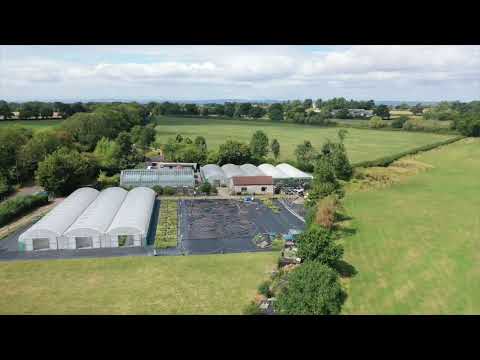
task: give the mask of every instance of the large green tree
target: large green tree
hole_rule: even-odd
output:
[[[332,194],[336,195],[340,198],[344,196],[344,191],[341,184],[337,180],[330,158],[327,156],[318,156],[320,157],[316,160],[311,187],[307,199],[307,205],[310,206],[314,205],[320,199]]]
[[[331,315],[340,314],[342,306],[346,298],[346,294],[341,285],[339,279],[337,272],[325,265],[314,261],[310,261],[303,264],[287,275],[287,284],[281,289],[274,306],[277,311],[281,314],[288,315]]]
[[[306,140],[301,144],[299,144],[296,148],[294,152],[297,161],[297,165],[301,168],[305,170],[311,171],[313,170],[314,162],[318,154],[312,145],[310,141]]]
[[[374,115],[381,117],[383,119],[389,119],[390,117],[390,112],[388,106],[386,105],[380,104],[382,105],[378,105],[373,111]]]
[[[268,150],[269,141],[268,136],[261,130],[257,130],[252,136],[252,137],[250,141],[250,151],[253,157],[254,157],[259,160],[265,157],[268,153],[269,149]]]
[[[312,225],[311,228],[305,231],[298,236],[296,242],[298,249],[297,255],[304,261],[312,260],[313,261],[317,261],[333,268],[337,265],[339,260],[341,260],[344,251],[342,246],[336,243],[332,235],[332,232],[318,225]]]
[[[280,145],[277,139],[273,139],[270,146],[272,152],[274,156],[275,160],[277,160],[280,153]]]
[[[65,148],[61,148],[47,156],[44,160],[39,163],[36,173],[36,180],[39,185],[45,188],[45,190],[53,193],[57,195],[67,195],[79,187],[93,181],[97,177],[98,168],[95,159],[88,154]]]
[[[228,140],[226,143],[220,145],[218,152],[218,164],[223,165],[229,163],[240,165],[251,161],[252,157],[250,149],[248,145],[244,143],[232,140]]]
[[[282,104],[278,103],[273,103],[275,104],[271,104],[269,108],[268,113],[269,118],[273,121],[279,122],[284,120],[284,112]]]

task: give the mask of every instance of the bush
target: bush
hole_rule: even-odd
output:
[[[387,126],[387,124],[381,117],[377,116],[373,116],[368,122],[368,126],[371,128],[382,128]]]
[[[0,226],[4,226],[16,218],[34,209],[47,204],[48,202],[48,195],[43,194],[39,195],[20,196],[15,198],[4,202],[0,206]]]
[[[313,225],[309,230],[305,231],[298,236],[296,242],[298,250],[297,251],[297,255],[304,261],[315,261],[327,265],[331,267],[335,267],[340,259],[342,258],[344,250],[342,245],[336,244],[331,231],[321,227]]]
[[[105,172],[101,171],[99,176],[97,179],[98,188],[103,189],[110,187],[114,187],[119,186],[120,178],[119,174],[116,174],[112,176],[107,176]]]
[[[480,137],[480,114],[468,114],[459,118],[455,123],[456,128],[460,131],[460,133],[466,136],[476,137]]]
[[[287,284],[280,291],[274,304],[275,309],[281,314],[292,315],[332,315],[339,314],[342,306],[346,298],[346,293],[342,288],[340,283],[338,274],[326,265],[316,262],[307,262],[287,275]]]
[[[271,282],[269,281],[264,281],[259,285],[257,289],[259,294],[263,295],[268,298],[271,296],[270,288]]]
[[[206,181],[199,186],[199,191],[203,193],[210,194],[212,190],[212,185],[207,181]]]
[[[402,128],[404,125],[409,119],[409,117],[403,115],[399,117],[392,120],[391,127],[394,128]]]
[[[160,185],[156,185],[151,188],[156,192],[157,195],[162,195],[163,193],[163,189]]]
[[[246,306],[243,310],[243,314],[246,315],[263,315],[263,313],[259,307],[258,305],[253,302],[250,303],[250,304]]]
[[[175,195],[176,191],[176,189],[172,187],[168,186],[165,186],[163,190],[163,194],[169,196]]]

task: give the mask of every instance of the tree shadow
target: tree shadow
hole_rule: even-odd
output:
[[[345,277],[350,278],[355,276],[358,272],[354,266],[343,260],[339,260],[335,265],[335,269],[337,270],[341,277]]]
[[[350,216],[345,214],[340,213],[336,213],[335,216],[335,221],[337,222],[341,222],[346,221],[353,220],[353,217]]]

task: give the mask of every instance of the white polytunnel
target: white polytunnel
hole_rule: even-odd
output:
[[[85,210],[67,230],[64,235],[66,243],[65,248],[73,249],[88,248],[110,247],[110,239],[106,236],[106,232],[120,208],[124,200],[127,195],[127,191],[119,187],[111,187],[102,191],[97,197]]]
[[[228,184],[227,183],[227,178],[224,172],[221,167],[215,164],[208,164],[200,168],[200,171],[203,178],[210,183],[217,186],[224,185]]]
[[[19,246],[28,251],[35,250],[52,249],[65,248],[63,234],[68,228],[98,196],[99,192],[92,188],[85,187],[78,189],[71,194],[19,237]]]
[[[296,168],[289,164],[285,163],[280,164],[275,167],[278,169],[289,176],[289,177],[299,179],[313,179],[312,175],[310,175]]]
[[[262,170],[258,168],[254,165],[248,163],[240,166],[240,169],[249,176],[265,176],[268,174],[265,174]]]
[[[227,178],[228,179],[229,179],[235,176],[248,176],[240,167],[240,166],[232,164],[226,164],[221,167]]]
[[[107,231],[107,238],[111,247],[124,246],[141,246],[145,243],[148,232],[151,217],[154,205],[156,194],[152,189],[145,187],[137,187],[129,191]]]
[[[258,166],[258,167],[261,171],[267,175],[272,177],[275,180],[287,179],[290,177],[289,176],[271,164],[265,163]]]

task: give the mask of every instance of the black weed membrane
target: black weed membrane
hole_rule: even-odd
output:
[[[275,213],[257,200],[247,203],[240,200],[217,200],[184,200],[180,202],[180,219],[181,245],[184,251],[189,254],[204,254],[267,251],[271,251],[271,239],[277,234],[286,234],[292,229],[302,230],[305,224],[279,204],[280,211]]]

